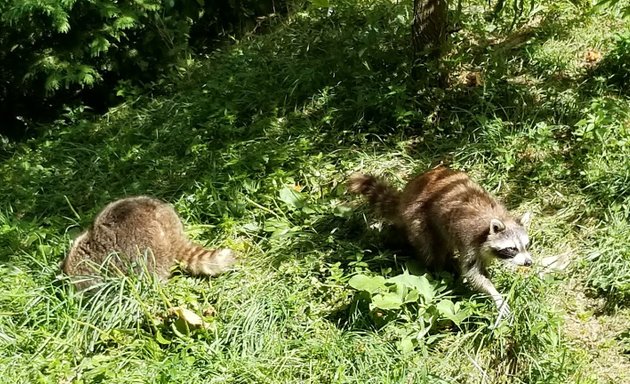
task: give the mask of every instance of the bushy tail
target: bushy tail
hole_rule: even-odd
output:
[[[189,243],[187,247],[178,254],[178,259],[183,265],[186,271],[193,275],[203,275],[214,276],[231,269],[236,261],[236,252],[230,249],[225,248],[221,249],[207,249],[193,243]]]
[[[400,197],[400,191],[396,189],[384,181],[374,176],[359,173],[355,173],[349,179],[347,185],[348,191],[355,194],[360,194],[366,197],[376,213],[391,221],[396,222],[398,218],[398,213]]]

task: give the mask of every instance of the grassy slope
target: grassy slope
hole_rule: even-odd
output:
[[[340,5],[330,17],[315,11],[297,15],[275,26],[270,33],[240,43],[186,70],[178,81],[163,86],[160,93],[123,105],[94,123],[76,119],[53,126],[43,137],[11,148],[13,155],[0,163],[0,278],[0,368],[4,382],[142,382],[146,381],[267,382],[480,382],[620,382],[628,379],[628,241],[629,98],[590,73],[583,56],[592,48],[605,54],[614,49],[613,32],[623,25],[615,17],[583,16],[575,8],[546,9],[526,27],[507,35],[487,29],[478,8],[470,7],[449,59],[455,74],[481,69],[484,85],[470,88],[456,84],[445,92],[409,80],[409,8],[378,1],[365,6]],[[572,262],[569,272],[540,280],[534,272],[512,275],[498,268],[494,275],[502,291],[510,292],[515,314],[512,325],[490,330],[495,312],[489,300],[465,294],[457,297],[475,312],[461,327],[441,328],[415,341],[414,353],[401,353],[396,342],[418,328],[401,318],[378,330],[359,308],[350,305],[355,294],[346,281],[357,272],[391,275],[400,273],[408,253],[387,246],[386,236],[368,228],[362,208],[350,212],[342,184],[349,173],[361,169],[390,175],[396,182],[441,160],[466,170],[518,212],[534,210],[533,253],[539,258],[569,252]],[[106,303],[81,304],[68,288],[55,285],[56,268],[71,240],[107,201],[128,194],[153,194],[176,204],[192,237],[203,242],[232,246],[244,252],[241,270],[210,280],[177,276],[164,286],[145,281],[112,285],[125,293]],[[186,335],[172,331],[166,309],[177,304],[205,314],[215,328]],[[286,187],[299,191],[297,208],[280,194]]]

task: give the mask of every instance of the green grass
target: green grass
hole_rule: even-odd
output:
[[[447,90],[434,89],[410,78],[409,4],[376,1],[336,4],[333,13],[312,9],[275,22],[267,33],[245,39],[206,58],[194,60],[176,76],[155,86],[153,92],[125,103],[95,121],[73,112],[27,143],[4,143],[0,176],[0,382],[205,382],[446,383],[465,382],[568,383],[622,382],[628,379],[627,326],[587,343],[582,336],[591,324],[626,324],[630,322],[628,271],[630,136],[630,96],[617,82],[620,65],[612,59],[626,55],[614,34],[623,30],[623,22],[610,15],[588,14],[567,4],[546,6],[526,25],[507,33],[502,29],[512,21],[508,12],[493,25],[486,21],[480,5],[467,5],[447,63],[455,79]],[[534,211],[532,251],[537,260],[569,251],[572,262],[566,272],[539,277],[537,270],[514,273],[496,267],[493,278],[501,291],[508,293],[515,317],[493,330],[495,310],[491,301],[466,289],[446,275],[430,275],[435,287],[445,287],[444,295],[471,313],[459,326],[444,320],[427,329],[424,317],[399,309],[378,320],[347,281],[356,274],[391,278],[407,268],[417,269],[408,250],[393,246],[388,229],[378,230],[368,210],[343,193],[346,177],[356,169],[384,174],[401,186],[406,178],[441,161],[468,172],[516,212]],[[178,275],[165,284],[131,278],[109,281],[101,299],[77,296],[56,274],[71,240],[109,200],[130,194],[152,194],[173,203],[183,218],[190,236],[205,244],[235,247],[242,253],[240,269],[212,280]],[[181,305],[205,317],[212,327],[187,333],[177,328],[167,309]],[[470,69],[482,70],[484,81],[478,88],[459,85],[456,76]],[[591,48],[603,52],[605,67],[590,69],[583,56]],[[529,39],[518,45],[500,45],[525,30]]]

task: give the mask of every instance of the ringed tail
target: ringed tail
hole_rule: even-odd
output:
[[[386,182],[374,176],[360,173],[356,173],[349,177],[347,185],[347,189],[350,193],[362,195],[366,197],[369,203],[377,213],[386,219],[393,221],[397,220],[401,192]]]
[[[207,249],[199,245],[190,242],[182,251],[178,252],[177,260],[182,263],[186,271],[193,275],[200,275],[215,276],[226,271],[231,270],[236,261],[236,252],[230,249],[225,248],[215,249]]]

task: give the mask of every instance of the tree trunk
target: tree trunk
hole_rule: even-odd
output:
[[[447,17],[448,5],[447,0],[414,0],[414,18],[412,28],[412,39],[414,59],[414,63],[420,60],[435,60],[439,61],[443,54],[447,35]]]

